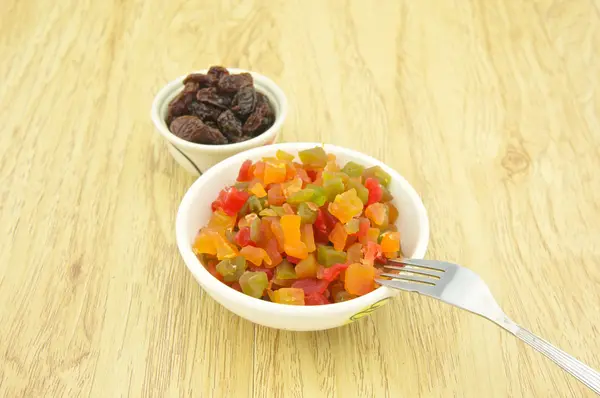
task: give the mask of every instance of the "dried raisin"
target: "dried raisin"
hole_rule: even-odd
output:
[[[220,78],[218,82],[217,87],[220,93],[232,95],[239,91],[243,87],[253,85],[253,80],[252,76],[248,73],[240,73],[242,74],[230,75],[225,75]]]
[[[209,88],[205,88],[201,89],[197,92],[196,97],[198,101],[213,105],[225,109],[230,106],[231,102],[230,98],[222,95],[219,95],[214,87]]]
[[[219,80],[222,76],[229,75],[229,71],[225,68],[221,66],[211,66],[207,74],[208,76],[211,80],[211,85],[216,85]]]
[[[227,138],[238,137],[242,135],[242,124],[240,120],[236,118],[234,114],[231,110],[227,110],[222,112],[217,121],[220,130]]]
[[[243,126],[243,133],[252,136],[256,136],[267,130],[274,122],[274,115],[267,98],[258,92],[258,100],[254,111],[247,119]]]
[[[200,88],[204,88],[210,86],[214,81],[214,77],[204,74],[200,73],[196,73],[194,74],[189,74],[183,81],[184,84],[187,84],[189,82],[193,82],[198,84]]]
[[[200,102],[194,101],[188,106],[189,114],[196,116],[206,123],[206,122],[210,121],[214,121],[216,122],[219,116],[224,110],[212,105]]]
[[[187,107],[189,95],[188,95],[183,92],[181,92],[169,103],[168,108],[166,120],[167,125],[170,125],[173,120],[178,117],[186,114],[188,111]]]
[[[252,113],[255,107],[257,100],[257,94],[255,88],[252,86],[245,86],[240,89],[235,95],[232,102],[233,107],[231,108],[234,113],[242,120],[246,120],[248,116]]]
[[[227,140],[221,133],[220,131],[205,124],[196,116],[186,115],[177,118],[172,122],[170,127],[173,134],[185,140],[192,142],[204,144],[226,144]]]

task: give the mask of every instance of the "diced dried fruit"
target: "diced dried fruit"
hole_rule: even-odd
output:
[[[244,294],[257,298],[262,297],[264,293],[268,286],[268,281],[266,272],[257,272],[245,271],[239,279],[239,283],[241,287]]]
[[[371,292],[374,288],[375,270],[373,266],[356,263],[351,265],[346,269],[345,278],[345,289],[348,293],[358,295],[363,295]]]
[[[276,303],[291,305],[305,305],[305,301],[304,292],[302,289],[294,288],[282,288],[273,292],[271,296],[271,300]]]
[[[322,152],[322,147],[303,152],[304,164],[296,163],[292,155],[280,150],[273,156],[264,157],[257,162],[247,161],[242,164],[235,184],[222,190],[211,205],[213,212],[206,227],[202,228],[192,245],[193,251],[211,274],[231,287],[248,295],[277,303],[303,305],[321,305],[349,300],[368,293],[379,286],[374,282],[384,270],[382,266],[388,259],[400,256],[400,236],[395,223],[398,213],[381,179],[385,182],[385,175],[377,168],[362,170],[360,165],[352,164],[341,171],[335,156]],[[195,90],[198,83],[188,85],[190,91]]]

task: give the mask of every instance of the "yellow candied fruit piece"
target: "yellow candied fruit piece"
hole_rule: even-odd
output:
[[[259,183],[254,184],[250,190],[250,192],[259,198],[262,198],[268,195],[262,184],[258,182]]]

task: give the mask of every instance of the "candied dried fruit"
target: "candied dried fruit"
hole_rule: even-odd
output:
[[[241,88],[235,95],[232,102],[232,106],[231,110],[242,120],[246,120],[250,114],[254,111],[257,100],[257,94],[255,88],[250,85]]]
[[[231,95],[239,91],[242,87],[249,86],[253,85],[253,80],[252,76],[248,73],[240,73],[242,74],[228,75],[224,75],[220,77],[217,84],[217,88],[219,92],[224,94]]]
[[[210,127],[205,124],[198,118],[194,116],[181,116],[172,121],[170,128],[173,134],[185,140],[192,142],[204,144],[222,144],[227,143],[227,139],[223,136],[219,130]]]
[[[384,185],[387,176],[378,168],[363,169],[361,165],[349,164],[342,168],[335,156],[318,147],[301,152],[302,164],[294,161],[294,155],[279,150],[275,155],[253,162],[249,160],[242,163],[235,184],[222,189],[211,205],[212,213],[207,226],[201,229],[192,246],[193,251],[209,272],[222,282],[247,295],[281,304],[320,305],[343,302],[371,292],[379,286],[374,282],[384,271],[382,264],[401,255],[400,235],[396,224],[398,212],[392,202],[393,198]]]

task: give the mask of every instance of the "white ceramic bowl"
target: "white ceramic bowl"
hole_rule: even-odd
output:
[[[185,195],[179,207],[176,223],[176,237],[180,252],[189,270],[207,293],[226,308],[238,315],[253,322],[270,327],[289,330],[304,331],[319,330],[337,327],[355,320],[370,313],[395,295],[397,291],[382,286],[371,293],[346,302],[317,306],[295,306],[279,304],[261,300],[243,294],[227,286],[212,276],[199,261],[192,250],[192,243],[199,230],[207,224],[211,214],[210,204],[216,197],[221,189],[235,182],[241,164],[247,159],[256,161],[265,156],[274,156],[277,150],[281,149],[295,155],[301,150],[317,146],[317,143],[283,143],[256,148],[236,155],[225,160],[211,168],[193,183]],[[326,144],[324,151],[335,154],[340,164],[344,164],[349,161],[354,161],[367,167],[379,166],[392,176],[389,188],[399,212],[397,224],[401,237],[402,250],[406,257],[423,258],[427,248],[429,237],[429,224],[425,208],[418,195],[409,183],[395,171],[376,159],[352,150]]]
[[[287,115],[288,107],[286,96],[280,88],[270,79],[258,73],[236,68],[227,68],[230,73],[235,74],[246,72],[251,74],[257,91],[267,96],[274,110],[275,116],[274,124],[267,130],[258,136],[244,142],[222,145],[207,145],[190,142],[182,139],[171,133],[165,121],[169,104],[172,99],[181,92],[184,86],[183,81],[187,75],[175,79],[162,88],[154,99],[151,111],[151,118],[159,134],[167,141],[168,149],[175,160],[189,172],[195,175],[199,175],[215,164],[237,153],[253,148],[270,144],[276,141],[278,134]],[[199,70],[191,73],[206,73],[208,70]]]

